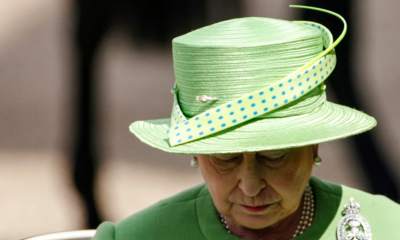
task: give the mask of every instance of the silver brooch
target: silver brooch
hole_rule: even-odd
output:
[[[337,230],[337,240],[372,240],[372,234],[370,226],[367,220],[363,216],[359,214],[361,208],[360,204],[354,201],[354,198],[350,198],[350,202],[349,202],[344,206],[343,217],[340,221]]]
[[[208,101],[218,101],[219,99],[214,97],[210,97],[206,95],[201,95],[203,96],[196,96],[196,100],[202,102],[202,103],[206,103]]]

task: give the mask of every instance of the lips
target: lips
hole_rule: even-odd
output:
[[[272,204],[268,204],[266,205],[254,206],[240,205],[248,211],[253,212],[260,212],[264,211],[270,207],[271,205]]]

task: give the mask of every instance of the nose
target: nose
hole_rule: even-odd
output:
[[[260,163],[257,160],[255,154],[249,154],[245,153],[247,154],[243,154],[243,161],[240,167],[239,172],[239,181],[238,186],[246,196],[250,197],[254,197],[258,195],[261,191],[267,184],[264,178],[264,170]]]

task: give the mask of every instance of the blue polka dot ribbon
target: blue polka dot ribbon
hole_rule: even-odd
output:
[[[171,124],[168,133],[170,145],[175,146],[202,138],[250,120],[264,114],[268,113],[292,102],[306,94],[324,82],[327,77],[331,74],[336,64],[336,56],[333,48],[338,44],[333,42],[332,35],[328,29],[322,25],[314,22],[296,21],[297,23],[309,25],[320,29],[322,33],[323,44],[326,49],[319,56],[302,67],[279,81],[269,86],[253,92],[214,108],[208,110],[189,119],[184,116],[178,103],[176,89],[172,91],[174,94],[174,101],[171,119]]]

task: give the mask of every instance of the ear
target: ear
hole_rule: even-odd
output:
[[[314,157],[316,157],[318,154],[319,145],[317,144],[316,144],[312,146],[312,150],[313,150]]]

